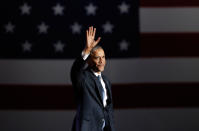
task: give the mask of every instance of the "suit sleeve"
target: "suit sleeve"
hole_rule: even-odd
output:
[[[84,60],[82,56],[79,56],[74,62],[72,66],[70,75],[71,77],[72,84],[77,87],[78,87],[77,84],[79,84],[81,81],[85,65],[86,65],[86,60]]]

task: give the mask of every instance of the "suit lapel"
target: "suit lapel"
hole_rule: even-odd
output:
[[[100,105],[103,106],[103,103],[102,98],[100,94],[99,88],[103,88],[99,86],[101,86],[101,85],[98,79],[97,78],[89,68],[88,71],[90,75],[92,80],[94,81],[95,87],[91,89],[93,90],[92,93]],[[96,92],[93,92],[94,91]]]
[[[98,79],[88,67],[88,70],[91,76],[95,83],[95,88],[94,86],[95,90],[96,93],[93,94],[97,94],[95,96],[98,102],[103,106],[103,102],[101,94],[99,88],[103,88],[101,84]],[[107,105],[111,103],[112,99],[111,91],[110,87],[111,88],[109,83],[108,82],[108,81],[104,75],[102,75],[102,78],[105,84],[105,89],[106,87],[108,97],[107,104]]]
[[[98,97],[100,100],[102,105],[103,105],[102,94],[101,96],[100,89],[98,88],[103,88],[100,82],[96,76],[95,77],[96,90]]]

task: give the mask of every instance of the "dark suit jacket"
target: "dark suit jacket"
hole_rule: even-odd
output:
[[[73,64],[71,72],[71,78],[75,93],[77,105],[77,111],[73,124],[72,130],[75,131],[102,131],[102,127],[104,119],[108,127],[108,131],[116,131],[114,130],[113,117],[113,107],[112,100],[111,85],[109,80],[103,75],[102,76],[103,80],[104,80],[107,91],[108,98],[107,102],[107,106],[104,108],[102,100],[100,96],[99,89],[100,87],[102,89],[101,84],[97,78],[90,69],[91,68],[84,69],[86,62],[82,57],[78,57]]]

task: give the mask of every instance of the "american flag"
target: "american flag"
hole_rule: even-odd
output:
[[[199,43],[199,0],[140,0],[67,0],[2,0],[0,6],[0,110],[0,120],[4,122],[0,125],[0,130],[11,129],[22,130],[70,130],[73,117],[72,114],[75,109],[75,105],[72,86],[69,75],[71,66],[75,57],[79,55],[85,44],[85,30],[92,25],[97,28],[97,36],[103,37],[100,43],[104,48],[108,58],[105,73],[112,83],[113,103],[116,110],[116,130],[126,131],[137,130],[141,131],[150,130],[156,131],[163,130],[198,130],[198,119],[199,64]],[[44,112],[33,112],[44,109]],[[51,115],[58,110],[56,116]],[[3,109],[10,109],[14,111],[8,111]],[[49,113],[49,109],[54,111]],[[64,112],[59,110],[64,108]],[[22,110],[22,112],[15,111]]]
[[[75,57],[79,55],[85,44],[85,30],[92,25],[97,28],[97,35],[102,37],[100,44],[104,47],[107,55],[108,61],[105,73],[110,79],[113,85],[113,95],[116,108],[148,107],[199,106],[195,101],[196,96],[194,94],[197,90],[199,80],[198,61],[198,56],[199,8],[194,6],[199,5],[197,1],[188,2],[175,0],[173,1],[161,1],[157,0],[149,1],[143,0],[139,2],[138,0],[111,0],[107,1],[103,0],[69,0],[35,1],[31,0],[19,1],[6,0],[1,2],[0,41],[1,44],[0,59],[0,81],[2,96],[2,100],[6,95],[10,98],[2,102],[1,108],[19,109],[24,108],[66,109],[73,108],[74,102],[64,100],[72,98],[72,89],[69,75],[71,66]],[[137,99],[140,95],[142,98],[131,103],[123,101],[127,99]],[[191,103],[181,102],[185,100],[184,96],[189,91],[188,97]],[[182,91],[183,95],[178,95],[177,91]],[[116,96],[122,95],[121,98]],[[57,96],[52,98],[52,95]]]
[[[1,12],[3,12],[1,20],[1,43],[4,43],[1,48],[2,50],[0,56],[3,59],[55,59],[62,59],[75,58],[85,46],[85,31],[91,25],[97,28],[97,35],[102,37],[101,45],[107,50],[107,56],[111,58],[130,57],[137,57],[139,52],[138,43],[139,36],[138,13],[138,0],[133,1],[129,0],[124,1],[120,0],[109,0],[108,3],[104,0],[90,0],[86,1],[76,0],[64,0],[40,1],[40,2],[31,0],[21,1],[13,1],[9,0],[3,2],[1,5]]]

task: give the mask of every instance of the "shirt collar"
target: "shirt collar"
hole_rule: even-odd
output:
[[[96,77],[99,76],[101,76],[101,71],[99,75],[96,71],[95,73],[93,69],[91,69],[91,70]]]

